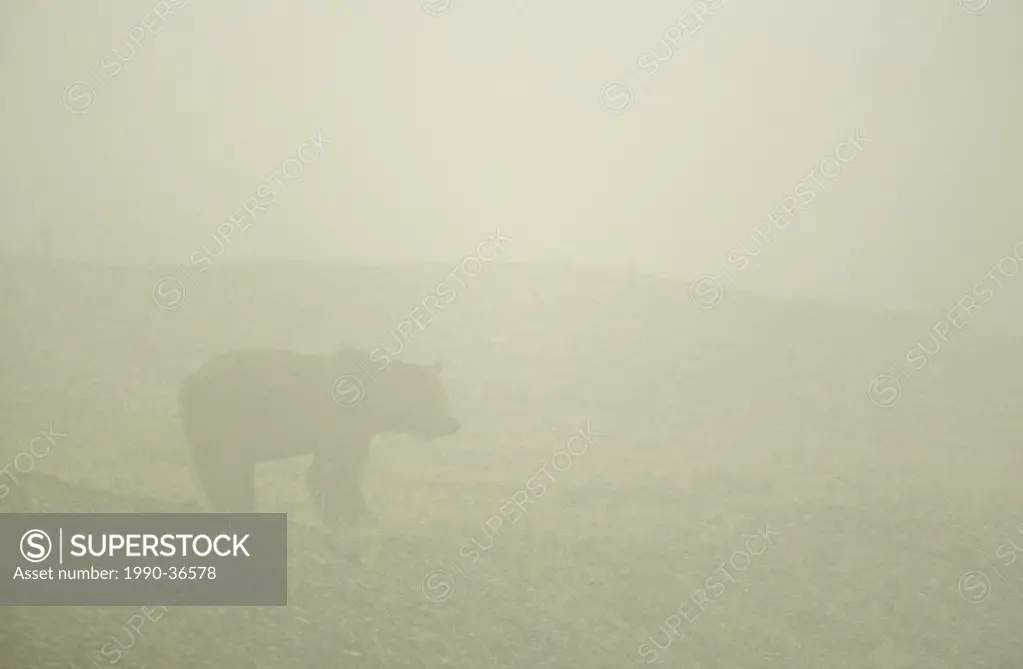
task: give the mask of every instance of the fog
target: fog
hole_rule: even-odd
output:
[[[1018,484],[1023,240],[1021,82],[1023,6],[995,0],[564,3],[419,0],[404,3],[115,1],[99,3],[0,3],[0,176],[6,196],[0,226],[0,512],[8,532],[18,513],[239,511],[287,512],[287,607],[175,605],[161,597],[128,605],[22,606],[1,557],[0,657],[22,667],[590,666],[1004,668],[1017,664],[1023,531]],[[221,442],[287,450],[256,461],[253,500],[201,465],[202,445]],[[345,455],[321,461],[329,436],[311,426],[344,421]],[[363,501],[347,476],[364,465]],[[339,412],[354,395],[368,419]],[[331,522],[365,502],[365,515]],[[350,466],[357,440],[369,455]]]
[[[8,210],[3,222],[4,248],[31,247],[40,223],[48,221],[61,254],[120,263],[181,261],[318,129],[335,142],[230,249],[231,257],[310,257],[370,263],[458,258],[496,223],[520,240],[515,258],[601,266],[633,266],[661,274],[691,278],[720,265],[806,176],[857,130],[873,141],[819,195],[736,280],[744,288],[782,296],[845,298],[872,305],[947,304],[1018,242],[1019,201],[1013,195],[1013,176],[1020,173],[1019,87],[1014,85],[1023,10],[1012,4],[972,0],[974,15],[952,2],[773,3],[760,7],[734,2],[710,3],[702,20],[687,17],[681,37],[676,26],[691,7],[661,1],[632,5],[446,2],[388,8],[339,2],[304,2],[300,7],[222,3],[208,6],[176,0],[155,17],[151,3],[9,6],[3,10],[2,141]],[[632,88],[632,104],[621,114],[602,109],[601,90],[615,80]],[[68,93],[77,111],[95,91],[87,113],[71,113],[61,96],[77,80],[91,86]]]

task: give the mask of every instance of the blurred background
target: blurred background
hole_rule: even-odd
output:
[[[0,146],[7,213],[0,224],[0,245],[11,252],[37,245],[39,225],[50,225],[53,248],[63,256],[123,263],[183,261],[318,129],[334,142],[278,199],[271,210],[232,244],[231,257],[313,258],[366,263],[458,259],[496,224],[517,240],[515,259],[640,268],[660,275],[690,278],[713,269],[856,129],[873,140],[736,280],[742,288],[775,296],[838,299],[876,306],[950,306],[1020,240],[1021,205],[1013,190],[1021,159],[1019,63],[1023,7],[991,0],[821,3],[785,0],[763,5],[735,2],[556,3],[413,2],[396,5],[318,0],[293,5],[117,0],[100,5],[51,2],[5,5],[0,16]],[[622,114],[602,109],[601,90],[615,80],[631,87],[631,103]],[[1016,289],[984,318],[1012,318],[1021,303]],[[91,86],[70,91],[72,114],[61,97],[75,81]]]
[[[1018,196],[1023,6],[1002,0],[712,1],[639,3],[439,0],[381,3],[312,0],[291,4],[163,0],[0,4],[0,381],[0,511],[193,511],[204,507],[178,417],[179,382],[216,354],[254,346],[326,354],[344,345],[395,350],[408,362],[444,361],[444,382],[463,430],[429,445],[396,434],[377,437],[364,480],[368,502],[382,517],[375,557],[318,524],[304,485],[308,457],[257,466],[257,508],[289,514],[288,608],[174,607],[141,633],[126,625],[139,607],[0,607],[0,668],[105,667],[634,667],[646,664],[704,669],[1007,669],[1019,667],[1023,606],[1021,450],[1022,207]],[[587,424],[601,435],[518,520],[495,534],[490,520]],[[667,625],[709,590],[712,602],[695,622]],[[744,541],[771,526],[769,547],[743,562]],[[26,449],[50,428],[62,435],[43,458]],[[721,580],[723,561],[739,559],[733,581]],[[454,587],[435,588],[439,568]],[[115,642],[125,659],[101,652]]]

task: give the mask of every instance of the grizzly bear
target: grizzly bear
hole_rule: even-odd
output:
[[[363,495],[360,476],[373,436],[383,433],[403,433],[432,440],[457,433],[461,424],[449,411],[447,394],[440,377],[441,365],[421,365],[391,360],[385,367],[368,372],[369,356],[361,349],[345,348],[332,355],[304,354],[272,349],[251,349],[222,354],[208,361],[182,382],[179,394],[179,412],[196,471],[209,504],[218,512],[252,512],[255,505],[255,464],[312,453],[307,483],[321,521],[327,526],[358,520],[368,513]]]

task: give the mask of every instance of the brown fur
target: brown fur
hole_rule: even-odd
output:
[[[333,355],[310,355],[270,349],[252,349],[223,354],[212,359],[183,381],[179,395],[179,410],[196,471],[210,505],[217,511],[251,512],[254,508],[254,469],[256,464],[310,453],[315,456],[309,472],[309,484],[324,522],[333,523],[338,515],[356,517],[365,511],[359,476],[373,436],[383,432],[400,432],[431,438],[454,434],[460,427],[448,410],[446,393],[439,377],[439,368],[393,361],[385,369],[372,369],[366,353],[349,347]]]

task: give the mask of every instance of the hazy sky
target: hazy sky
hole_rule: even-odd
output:
[[[224,257],[283,256],[378,262],[418,259],[456,261],[497,226],[509,237],[508,258],[633,266],[684,277],[725,270],[743,287],[781,295],[850,297],[880,304],[955,301],[1023,237],[1023,207],[1020,203],[1023,5],[1007,0],[961,0],[926,0],[745,1],[612,3],[468,0],[393,3],[310,0],[294,3],[173,1],[5,3],[0,11],[0,145],[7,196],[0,243],[13,252],[33,246],[41,221],[49,221],[60,254],[122,262],[184,262],[263,185],[275,193],[275,202],[231,238]],[[749,234],[802,183],[815,197],[741,268],[733,249],[758,247]],[[319,149],[306,145],[299,178],[272,179],[316,132],[326,139]],[[836,149],[846,158],[835,178],[807,179]],[[857,131],[867,139],[858,151],[842,144]],[[669,57],[665,36],[678,43]]]

